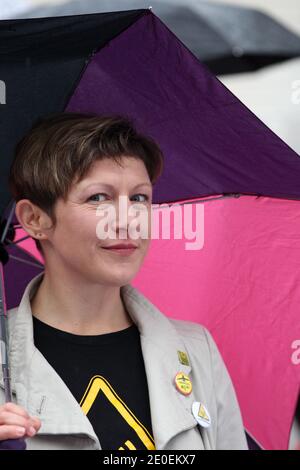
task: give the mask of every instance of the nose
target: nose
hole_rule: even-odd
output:
[[[133,217],[130,215],[129,210],[131,202],[127,196],[121,195],[119,198],[118,203],[115,207],[115,216],[111,222],[111,229],[115,232],[116,236],[124,239],[128,238],[128,229]]]
[[[130,199],[126,196],[123,195],[118,197],[118,203],[114,205],[112,216],[109,220],[109,228],[114,238],[127,239],[131,239],[135,240],[138,238],[145,238],[149,237],[149,226],[152,223],[148,220],[149,216],[148,211],[144,205],[140,203],[130,201]]]

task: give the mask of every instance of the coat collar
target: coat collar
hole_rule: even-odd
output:
[[[193,392],[186,396],[177,391],[174,380],[176,374],[180,371],[190,375],[192,366],[180,364],[178,356],[178,350],[187,353],[185,345],[171,320],[163,314],[139,291],[131,285],[121,286],[121,295],[126,308],[130,316],[139,329],[143,356],[148,385],[153,435],[156,449],[164,449],[168,442],[179,433],[197,426],[191,411],[194,399]],[[33,340],[33,333],[32,314],[30,301],[43,277],[44,271],[31,280],[24,292],[21,302],[9,324],[10,337],[9,342],[9,350],[12,384],[12,388],[16,392],[19,404],[27,409],[30,414],[38,415],[42,421],[42,426],[40,434],[86,434],[92,439],[95,448],[100,448],[99,442],[89,421],[82,411],[77,402],[64,383],[35,346]]]

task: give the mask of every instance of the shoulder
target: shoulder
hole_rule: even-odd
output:
[[[212,335],[204,325],[195,322],[168,318],[170,322],[183,342],[188,353],[193,363],[201,370],[206,369],[206,373],[212,374],[212,369],[218,365],[224,366],[224,364],[221,355]]]
[[[206,328],[201,324],[195,322],[183,320],[175,319],[169,317],[169,320],[171,323],[175,328],[178,333],[185,337],[190,338],[194,337],[196,339],[206,340]]]
[[[7,317],[8,323],[12,325],[14,324],[17,317],[18,307],[19,309],[18,305],[17,307],[12,308],[7,311]]]
[[[180,339],[183,341],[187,349],[194,349],[209,352],[209,344],[210,342],[214,343],[211,336],[206,327],[201,324],[196,322],[178,319],[173,318],[167,315],[161,310],[147,297],[136,287],[132,286],[130,283],[122,287],[122,291],[125,301],[131,312],[141,324],[146,321],[144,313],[148,313],[148,318],[151,319],[152,324],[157,326],[153,327],[159,335],[166,335],[163,339],[165,341]]]
[[[171,323],[184,343],[187,351],[197,366],[201,368],[205,367],[207,371],[210,370],[212,374],[214,370],[217,376],[222,369],[227,374],[227,369],[226,367],[220,351],[210,331],[202,324],[190,321],[180,320],[169,318],[170,323]]]
[[[13,333],[17,316],[18,308],[20,307],[14,307],[16,308],[9,309],[7,312],[8,334],[9,336]]]
[[[190,321],[169,318],[170,322],[176,330],[179,335],[184,339],[188,340],[192,342],[196,341],[200,345],[207,347],[209,347],[210,343],[211,342],[215,343],[208,329],[202,324]]]

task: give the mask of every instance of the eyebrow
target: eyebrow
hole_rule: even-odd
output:
[[[108,183],[95,182],[97,183],[92,183],[85,188],[82,188],[85,190],[93,186],[102,186],[106,188],[114,190],[115,188],[114,186]],[[152,188],[152,184],[151,184],[147,182],[142,182],[144,183],[140,183],[133,188],[134,191],[136,189],[143,186],[147,186]]]

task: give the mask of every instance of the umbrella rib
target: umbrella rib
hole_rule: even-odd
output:
[[[21,243],[20,242],[25,240],[31,237],[28,235],[26,236],[25,236],[17,240],[16,240],[13,242],[10,241],[10,243],[15,244]],[[8,241],[7,239],[6,241]]]
[[[196,204],[213,201],[223,199],[231,198],[235,198],[240,197],[240,194],[238,193],[234,193],[232,194],[231,194],[220,196],[214,198],[204,199],[197,199],[190,201],[186,202],[182,202],[176,203],[177,202],[171,203],[173,202],[167,203],[162,203],[170,206],[170,205],[174,206],[179,205]],[[153,209],[158,209],[161,207],[155,207]]]
[[[19,250],[23,251],[27,255],[33,259],[35,260],[34,256],[29,252],[28,252],[21,247],[18,247]],[[12,245],[16,245],[17,243],[17,242],[21,241],[21,239],[16,242],[12,242],[12,241],[8,239],[4,240],[9,244]],[[18,259],[24,262],[31,263],[24,260],[20,259],[22,258],[14,257],[13,255],[9,254],[9,257],[16,259]],[[38,266],[39,267],[44,268],[44,266],[41,262],[39,265],[36,263],[35,262],[34,266]],[[26,236],[25,238],[27,238]]]
[[[2,244],[4,239],[5,241],[6,235],[7,234],[10,224],[11,220],[12,220],[16,204],[13,200],[12,208],[10,210],[9,216],[7,221],[6,222],[3,232],[1,236],[1,239],[0,241]]]

